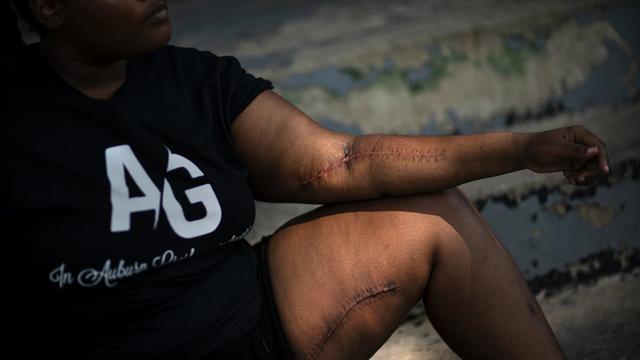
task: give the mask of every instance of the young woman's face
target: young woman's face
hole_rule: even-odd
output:
[[[106,61],[125,58],[157,49],[163,46],[169,41],[171,34],[171,28],[166,0],[60,0],[62,5],[64,21],[61,27],[62,35],[68,40],[73,42],[94,57]]]

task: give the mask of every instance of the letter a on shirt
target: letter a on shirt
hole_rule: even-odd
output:
[[[204,217],[194,220],[187,220],[184,211],[176,198],[169,182],[165,178],[162,193],[155,185],[136,157],[129,145],[120,145],[106,149],[105,153],[107,174],[111,187],[111,202],[112,206],[111,227],[111,232],[123,232],[131,230],[131,213],[153,210],[155,214],[154,228],[157,226],[161,204],[167,216],[169,223],[176,234],[183,238],[193,238],[213,232],[221,222],[221,207],[213,189],[210,184],[205,184],[186,190],[185,194],[192,204],[201,203],[207,212]],[[183,168],[195,179],[204,175],[200,169],[191,161],[180,155],[171,153],[168,149],[168,161],[167,172]],[[129,173],[133,180],[144,195],[131,198],[129,189],[126,183],[125,170]]]

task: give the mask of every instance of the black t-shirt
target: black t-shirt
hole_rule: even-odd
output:
[[[110,101],[91,99],[68,84],[40,57],[34,44],[21,51],[12,63],[2,66],[2,132],[3,163],[1,217],[12,242],[15,265],[13,289],[4,295],[14,301],[10,311],[18,320],[10,331],[29,345],[24,351],[43,346],[49,354],[60,353],[72,358],[121,359],[197,358],[242,335],[258,321],[260,300],[253,252],[244,238],[254,222],[254,199],[246,181],[248,171],[233,150],[229,126],[236,117],[260,92],[273,87],[270,82],[245,73],[236,58],[171,46],[127,62],[127,80]]]

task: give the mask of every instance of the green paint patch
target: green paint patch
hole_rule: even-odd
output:
[[[488,56],[487,62],[495,72],[502,76],[508,77],[511,76],[523,76],[525,73],[525,67],[527,59],[530,55],[525,52],[508,50],[498,54],[493,53]]]
[[[417,69],[398,69],[394,67],[389,67],[377,75],[374,81],[360,88],[382,88],[389,92],[408,91],[413,94],[438,88],[443,79],[450,75],[452,66],[468,60],[468,56],[464,53],[454,50],[443,52],[438,52],[432,55],[425,64],[423,68]],[[360,69],[355,67],[350,66],[341,68],[340,67],[339,71],[349,76],[353,82],[364,80],[369,75]],[[344,97],[336,91],[326,86],[317,86],[328,94],[331,100],[343,99]],[[290,96],[294,104],[301,98],[297,95],[291,94]]]
[[[498,74],[505,77],[522,76],[526,73],[526,65],[529,60],[535,56],[541,54],[544,49],[544,42],[539,38],[537,39],[527,34],[510,34],[503,37],[502,48],[499,52],[494,52],[490,53],[486,60],[487,64]]]
[[[357,68],[353,67],[345,67],[340,69],[341,72],[347,75],[351,78],[352,81],[359,81],[364,79],[366,75],[363,71]]]
[[[448,53],[439,53],[429,58],[425,65],[425,70],[429,71],[429,73],[424,80],[411,80],[408,72],[404,72],[404,77],[409,89],[413,93],[417,93],[438,88],[442,80],[448,76],[453,65],[461,63],[468,60],[468,56],[464,53],[453,50]]]
[[[398,91],[403,89],[407,86],[404,74],[404,71],[392,68],[383,72],[376,80],[373,85],[378,86],[391,91]]]

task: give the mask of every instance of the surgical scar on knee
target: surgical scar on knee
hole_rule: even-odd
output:
[[[322,179],[322,178],[335,171],[342,168],[350,169],[352,165],[355,161],[387,159],[390,158],[400,160],[430,162],[435,163],[446,160],[447,156],[447,152],[445,148],[417,149],[405,146],[399,146],[391,147],[389,146],[379,147],[381,136],[371,149],[367,150],[359,151],[353,149],[353,145],[345,143],[343,147],[343,153],[340,158],[330,163],[322,169],[311,176],[302,179],[302,185],[309,185]]]
[[[389,281],[384,284],[372,287],[368,287],[359,291],[349,299],[345,303],[339,310],[337,314],[327,324],[325,333],[313,347],[309,353],[309,359],[316,359],[324,350],[330,339],[334,336],[336,332],[343,328],[348,318],[356,312],[359,308],[376,302],[388,296],[397,294],[398,284],[394,281]]]

